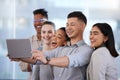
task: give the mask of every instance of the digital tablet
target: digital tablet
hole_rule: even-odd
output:
[[[8,52],[8,55],[12,58],[30,58],[32,55],[31,51],[31,47],[30,40],[28,39],[6,39],[7,48]]]

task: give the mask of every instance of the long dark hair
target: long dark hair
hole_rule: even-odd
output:
[[[92,26],[94,27],[98,27],[99,29],[103,34],[103,35],[108,37],[108,39],[105,43],[105,45],[108,49],[110,52],[110,53],[113,57],[117,57],[119,55],[116,50],[115,47],[114,37],[112,29],[110,25],[106,23],[97,23]]]

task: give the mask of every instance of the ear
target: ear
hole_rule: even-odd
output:
[[[84,32],[84,30],[86,25],[83,21],[82,24],[82,26],[81,27]]]
[[[67,45],[67,41],[65,41],[64,44],[65,47]]]
[[[106,35],[104,38],[104,42],[105,42],[109,39],[108,38]]]

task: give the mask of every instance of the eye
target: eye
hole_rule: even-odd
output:
[[[51,29],[49,32],[48,30],[48,33],[52,33]]]
[[[75,26],[75,23],[71,23],[71,26]]]
[[[90,31],[90,35],[92,35],[92,31]]]
[[[100,34],[96,31],[95,30],[94,35],[97,35]]]
[[[57,37],[58,39],[62,39],[63,36],[60,34],[58,34]]]
[[[42,31],[43,35],[45,32],[46,31]]]
[[[62,37],[60,36],[57,37],[60,39],[62,39]]]
[[[68,25],[70,24],[66,23],[66,27],[70,26]]]

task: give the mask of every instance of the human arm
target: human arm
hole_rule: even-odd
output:
[[[54,66],[63,67],[67,67],[69,62],[69,61],[67,56],[62,57],[50,58],[49,62],[46,57],[41,51],[35,50],[31,52],[33,53],[32,58],[40,61],[45,64],[48,64]]]
[[[69,60],[69,64],[68,67],[78,67],[87,65],[89,63],[91,55],[93,51],[94,50],[90,47],[86,45],[82,45],[84,46],[81,46],[75,54],[68,55]]]
[[[36,60],[31,58],[12,58],[8,55],[6,56],[12,61],[16,61],[17,62],[22,61],[27,63],[34,64],[36,63]]]
[[[21,61],[32,64],[35,64],[36,62],[36,60],[31,58],[21,58]]]
[[[49,61],[46,63],[53,66],[62,67],[67,67],[69,63],[69,60],[67,56],[63,56],[65,57],[61,57],[51,58],[50,61]]]
[[[57,47],[56,49],[48,51],[43,52],[38,50],[33,50],[32,53],[32,59],[36,59],[37,60],[36,64],[39,65],[43,63],[45,64],[46,62],[46,56],[50,57],[51,58],[55,57],[56,54],[57,56],[57,52],[59,49]]]
[[[88,64],[91,56],[91,54],[93,50],[92,48],[88,47],[80,47],[80,49],[77,49],[79,50],[75,52],[75,53],[61,57],[51,58],[48,64],[55,66],[62,67],[74,67],[83,66]]]
[[[86,49],[88,50],[83,50],[85,48],[84,46],[82,50],[82,48],[81,46],[80,50],[73,54],[64,56],[62,57],[58,57],[50,58],[50,60],[48,63],[46,59],[45,60],[45,55],[43,59],[42,57],[37,58],[38,60],[43,61],[44,64],[46,64],[46,63],[50,65],[61,67],[73,67],[82,66],[88,64],[92,51],[92,49],[90,48]]]

